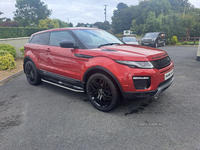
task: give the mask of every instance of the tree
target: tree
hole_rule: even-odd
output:
[[[58,24],[57,20],[53,20],[49,18],[43,20],[39,20],[39,28],[49,28],[47,29],[55,28],[59,28],[59,22]]]
[[[97,26],[100,30],[103,23],[101,22],[95,22],[94,25]]]
[[[0,18],[0,21],[2,21],[6,18],[4,17],[5,18]],[[0,11],[0,15],[2,15],[4,13]]]
[[[104,23],[100,22],[97,22],[93,24],[98,27],[100,29],[107,30],[111,29],[111,26],[109,22],[107,21],[102,22]]]
[[[120,2],[117,6],[118,11],[122,9],[127,9],[128,8],[127,4],[125,4],[121,2],[121,4]]]
[[[69,27],[73,27],[73,25],[70,21],[69,26]]]
[[[191,5],[189,2],[189,0],[167,0],[170,2],[172,10],[177,13],[183,13],[185,8],[186,8],[186,14],[188,10],[188,9]]]
[[[123,3],[119,3],[117,6],[117,10],[114,10],[114,14],[112,18],[112,28],[114,29],[114,33],[122,33],[124,29],[125,30],[129,30],[130,29],[132,20],[134,19],[132,13],[132,7],[128,7],[127,5]]]
[[[85,27],[87,25],[84,23],[79,23],[75,26],[78,27]]]
[[[14,20],[18,22],[20,26],[24,26],[24,27],[32,23],[34,23],[38,24],[40,19],[45,19],[50,16],[52,11],[49,9],[48,9],[47,5],[44,4],[44,2],[42,2],[39,0],[16,0],[16,2],[15,7],[17,8],[15,12],[14,13]]]
[[[160,31],[161,23],[159,19],[155,17],[157,16],[156,15],[155,12],[149,12],[149,14],[144,27],[144,31],[145,33],[148,32],[153,32]]]
[[[69,24],[66,22],[62,21],[58,19],[53,19],[56,20],[58,23],[60,28],[67,27],[69,27]]]

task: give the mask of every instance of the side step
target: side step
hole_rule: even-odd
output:
[[[53,82],[42,79],[41,78],[42,81],[56,86],[67,89],[68,90],[70,90],[76,92],[84,92],[83,89],[80,89],[80,90],[71,88],[61,85],[58,84]],[[78,86],[74,86],[74,88],[75,88]],[[79,88],[80,87],[78,87],[78,88]]]

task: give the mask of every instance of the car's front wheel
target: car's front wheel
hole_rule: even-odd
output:
[[[165,42],[164,41],[163,46],[165,46]]]
[[[87,94],[90,100],[94,107],[101,111],[107,112],[110,111],[115,108],[118,103],[119,99],[119,93],[117,88],[114,83],[110,80],[110,78],[105,75],[100,73],[95,73],[97,74],[93,74],[88,80],[87,85]]]
[[[25,72],[28,82],[33,85],[36,85],[41,83],[41,79],[39,74],[34,64],[30,61],[28,61],[27,63],[26,61],[25,68]]]
[[[158,43],[156,41],[155,46],[156,49],[158,47]]]

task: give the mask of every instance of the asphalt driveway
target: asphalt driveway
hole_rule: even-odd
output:
[[[136,101],[130,103],[126,102],[122,103],[119,107],[111,112],[107,113],[100,112],[92,106],[83,93],[77,93],[51,85],[44,83],[38,86],[32,86],[28,83],[24,74],[5,84],[0,87],[0,150],[80,150],[113,150],[130,150],[166,150],[172,149],[179,150],[200,150],[200,62],[196,61],[197,46],[168,46],[159,48],[168,52],[175,65],[175,79],[171,87],[154,99]]]

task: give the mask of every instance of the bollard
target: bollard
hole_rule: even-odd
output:
[[[200,38],[199,40],[199,44],[197,52],[197,59],[195,60],[200,61]]]

